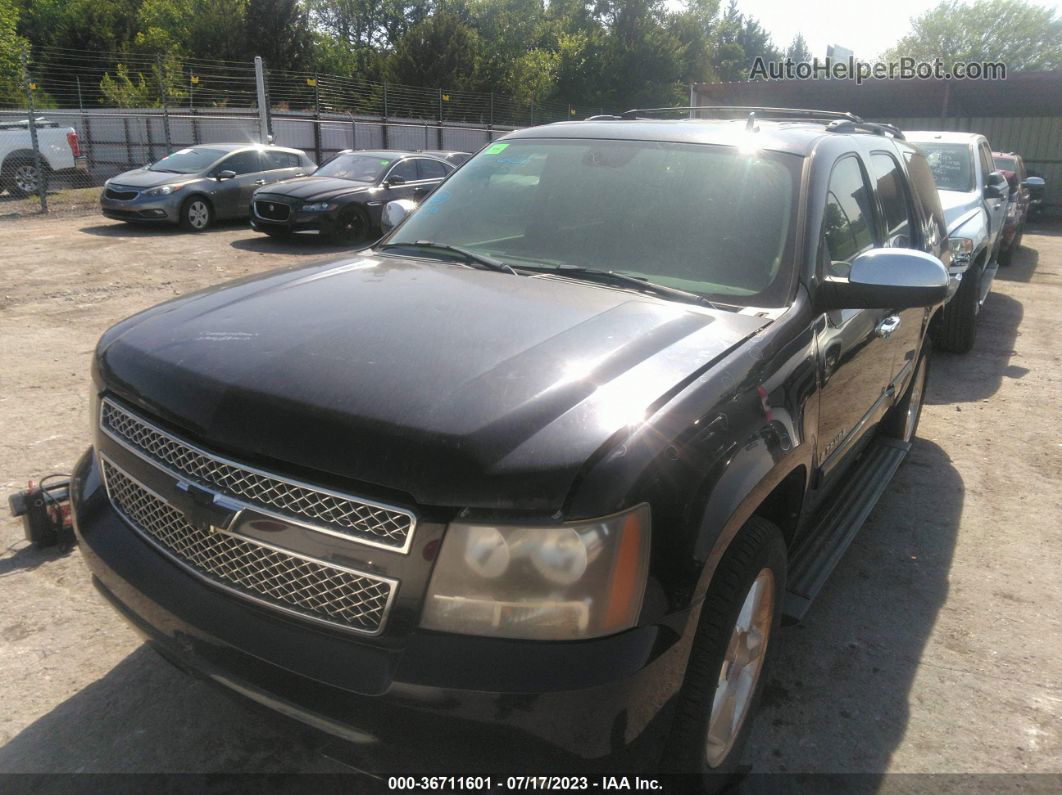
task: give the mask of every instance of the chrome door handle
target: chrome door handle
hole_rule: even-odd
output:
[[[876,334],[881,337],[888,339],[899,327],[901,320],[900,315],[890,315],[879,322],[875,330]]]
[[[261,186],[266,184],[266,180],[264,179],[260,179],[255,181],[255,184]]]

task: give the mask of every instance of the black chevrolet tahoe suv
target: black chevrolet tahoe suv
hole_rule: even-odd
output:
[[[481,150],[374,247],[334,262],[282,269],[170,301],[115,325],[100,339],[93,366],[94,445],[78,463],[73,490],[77,533],[96,587],[164,656],[238,694],[348,741],[362,767],[376,773],[592,770],[727,772],[737,763],[784,615],[799,620],[904,458],[917,427],[928,367],[927,326],[948,290],[946,233],[928,164],[897,130],[840,114],[762,109],[736,118],[676,119],[651,111],[518,130]]]

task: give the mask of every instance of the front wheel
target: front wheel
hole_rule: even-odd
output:
[[[367,213],[361,207],[353,206],[341,210],[338,220],[331,237],[336,242],[354,244],[365,242],[369,237],[371,226]]]
[[[183,228],[195,232],[202,232],[211,225],[213,218],[213,212],[209,202],[205,198],[194,196],[184,202],[182,206],[180,223]]]
[[[973,346],[976,334],[976,318],[979,311],[980,285],[980,263],[974,263],[963,275],[958,290],[949,302],[942,309],[939,319],[935,325],[935,340],[940,349],[953,353],[967,353]]]
[[[903,397],[891,410],[884,420],[882,426],[882,431],[885,435],[910,443],[916,435],[928,383],[929,349],[927,340],[925,349],[919,359],[913,376]]]
[[[38,164],[34,157],[17,157],[4,164],[3,182],[12,196],[16,198],[23,198],[40,192],[42,185],[47,186],[47,169]]]
[[[780,623],[781,606],[786,584],[786,548],[780,530],[767,520],[754,516],[738,533],[717,567],[704,601],[665,764],[670,772],[696,773],[704,776],[706,788],[715,789],[727,785],[739,762],[766,679],[766,671]]]

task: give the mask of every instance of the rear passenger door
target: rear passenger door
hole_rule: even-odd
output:
[[[270,184],[295,177],[305,173],[298,156],[292,153],[279,150],[266,150],[262,152],[263,164],[263,171],[261,178],[263,184]]]
[[[885,151],[873,151],[870,156],[870,173],[875,184],[882,227],[882,239],[884,247],[901,248],[912,248],[925,251],[924,233],[906,175],[894,153]],[[892,333],[886,338],[887,347],[891,348],[891,361],[890,382],[893,392],[900,392],[912,373],[928,312],[926,308],[917,307],[889,312]]]
[[[880,418],[886,404],[884,398],[891,378],[892,358],[887,321],[894,313],[878,309],[844,309],[827,312],[818,338],[820,380],[819,431],[816,450],[824,492],[844,468],[841,464],[850,461],[859,444]],[[818,258],[819,277],[847,278],[852,261],[860,254],[880,245],[875,199],[862,159],[853,152],[839,158],[833,166],[826,195]]]
[[[437,187],[449,174],[454,169],[451,165],[442,161],[419,157],[416,161],[418,168],[418,184],[413,196],[416,200],[421,201]]]

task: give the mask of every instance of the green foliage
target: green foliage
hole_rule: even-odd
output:
[[[388,63],[387,71],[391,80],[408,85],[459,89],[474,85],[476,66],[476,54],[479,49],[479,34],[455,13],[448,11],[439,11],[415,25],[401,37]]]
[[[14,0],[0,0],[0,106],[20,106],[25,104],[21,70],[20,54],[29,44],[17,34],[17,25],[19,18],[19,9]]]
[[[946,0],[913,21],[911,33],[904,37],[883,57],[887,59],[908,56],[924,62],[940,57],[947,64],[958,61],[1003,61],[1011,71],[1062,69],[1062,22],[1055,9],[1047,8],[1025,0],[979,0],[967,6],[953,0]]]
[[[786,50],[785,56],[795,63],[804,62],[810,62],[812,59],[812,54],[809,48],[806,40],[802,34],[798,33],[794,38]]]
[[[125,64],[117,64],[115,77],[106,72],[100,82],[100,90],[103,98],[102,102],[109,106],[130,108],[154,106],[156,104],[151,89],[142,73],[137,73],[135,81],[129,74]]]

